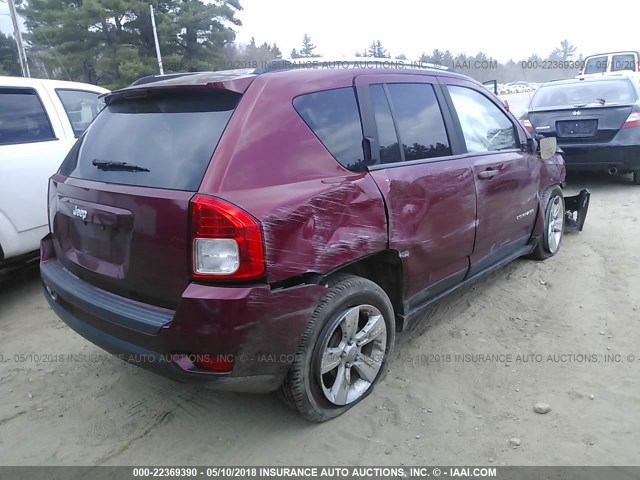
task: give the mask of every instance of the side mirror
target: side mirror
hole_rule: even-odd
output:
[[[526,147],[528,152],[531,153],[537,153],[538,149],[538,143],[536,139],[531,137],[528,137]]]
[[[556,137],[544,137],[539,140],[540,156],[542,160],[547,160],[551,158],[556,154],[557,148],[557,141]]]

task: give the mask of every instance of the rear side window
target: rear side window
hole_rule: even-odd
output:
[[[341,165],[351,170],[362,170],[365,165],[362,144],[363,135],[358,107],[353,88],[348,87],[302,95],[295,98],[293,102],[294,108],[322,143]]]
[[[596,57],[591,58],[586,62],[584,74],[588,74],[603,73],[607,71],[608,57],[606,56],[602,56]]]
[[[451,155],[451,150],[442,114],[432,85],[426,84],[387,84],[389,97],[400,140],[402,144],[405,161],[433,158]]]
[[[612,58],[611,71],[626,71],[624,70],[638,71],[639,69],[638,61],[635,55],[631,54],[620,54],[618,55],[613,55]]]
[[[468,152],[483,152],[504,150],[517,148],[515,128],[511,121],[496,105],[483,95],[469,88],[454,86],[447,86],[448,90],[460,122],[462,131]]]
[[[146,98],[119,101],[105,107],[66,158],[60,170],[61,174],[77,178],[111,183],[179,190],[196,191],[223,132],[241,96],[231,92],[213,92],[208,91],[200,93],[174,93],[170,96],[159,94]]]
[[[0,145],[47,141],[56,139],[52,128],[43,106],[35,91],[31,89],[11,88],[0,88]]]
[[[56,89],[57,94],[60,99],[62,104],[71,124],[76,137],[83,133],[104,106],[104,102],[99,99],[100,93],[79,90],[65,89]]]
[[[378,138],[380,157],[380,163],[384,164],[401,161],[402,157],[398,140],[389,105],[383,85],[371,85],[371,93]]]

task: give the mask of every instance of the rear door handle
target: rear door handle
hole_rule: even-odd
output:
[[[499,171],[491,169],[487,169],[478,173],[478,177],[481,179],[491,179],[497,175]]]

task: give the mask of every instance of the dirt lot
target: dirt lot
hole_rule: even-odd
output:
[[[386,379],[366,401],[339,419],[320,425],[308,424],[281,405],[275,396],[220,393],[167,380],[116,360],[71,331],[49,309],[41,293],[37,272],[33,269],[0,284],[1,357],[0,374],[0,464],[84,464],[88,465],[175,464],[391,464],[598,465],[638,464],[640,411],[640,189],[627,179],[591,176],[570,179],[570,194],[585,186],[592,190],[592,204],[584,233],[567,235],[558,256],[541,264],[521,259],[462,293],[442,302],[411,332],[400,334],[395,359]],[[548,402],[552,411],[543,416],[532,410],[536,402]],[[28,355],[62,355],[65,361],[48,363]],[[502,355],[499,360],[477,357],[461,358],[464,354]],[[70,354],[90,357],[85,361],[68,359]],[[511,438],[521,439],[518,448],[508,444]],[[620,361],[606,362],[607,354]]]

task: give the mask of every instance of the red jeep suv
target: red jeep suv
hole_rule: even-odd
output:
[[[41,273],[48,301],[55,312],[76,332],[122,359],[178,379],[208,382],[218,389],[263,392],[279,390],[284,401],[313,422],[336,417],[367,396],[388,367],[396,331],[404,328],[433,302],[522,255],[543,259],[558,252],[566,222],[582,226],[588,202],[588,191],[573,199],[575,212],[566,212],[562,189],[566,169],[559,153],[539,145],[482,85],[466,77],[439,70],[379,68],[341,62],[337,66],[317,64],[314,69],[272,65],[269,71],[248,70],[194,74],[147,80],[107,95],[105,108],[75,145],[50,181],[48,210],[51,233],[41,242]]]

